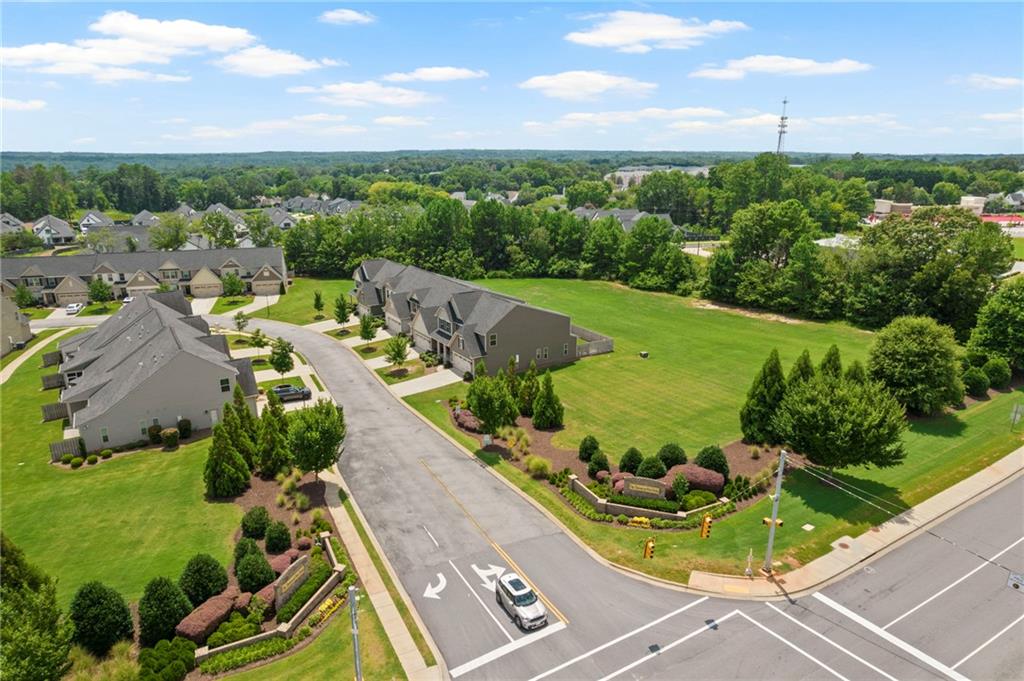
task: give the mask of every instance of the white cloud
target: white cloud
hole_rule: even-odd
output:
[[[183,117],[170,117],[172,118],[161,119],[153,121],[155,124],[168,125],[168,124],[175,125],[183,124],[189,121],[188,119]]]
[[[718,109],[707,107],[683,107],[672,109],[649,107],[644,109],[595,112],[576,112],[565,114],[552,122],[527,121],[522,125],[529,131],[542,134],[550,134],[569,128],[585,127],[594,130],[617,125],[633,125],[647,121],[679,121],[686,119],[701,117],[718,118],[728,116],[725,112]]]
[[[366,106],[375,104],[397,106],[415,106],[433,101],[437,98],[425,92],[403,88],[383,85],[375,81],[366,81],[362,82],[339,82],[318,87],[300,86],[288,88],[288,93],[303,94],[318,94],[317,101],[342,106]]]
[[[428,125],[431,118],[417,117],[401,115],[393,115],[389,116],[383,116],[373,119],[374,124],[390,127],[415,127]]]
[[[564,39],[577,44],[594,47],[613,48],[620,52],[631,53],[645,53],[655,49],[686,49],[700,45],[707,39],[749,28],[744,22],[715,20],[708,22],[703,22],[697,19],[684,19],[664,14],[630,11],[613,11],[615,12],[591,15],[587,18],[596,20],[595,24],[586,30],[568,33]]]
[[[363,24],[369,24],[376,21],[376,17],[368,12],[361,12],[350,9],[340,8],[323,12],[318,19],[320,22],[340,25]]]
[[[11,47],[0,47],[0,58],[7,67],[25,68],[42,73],[89,76],[98,82],[109,83],[127,80],[165,82],[181,82],[189,80],[188,76],[154,73],[126,67],[141,64],[168,64],[173,57],[208,52],[226,52],[251,45],[257,39],[245,29],[186,20],[162,20],[146,19],[125,11],[111,11],[89,26],[90,31],[110,37],[77,39],[72,44],[56,42],[37,43]]]
[[[981,114],[980,117],[983,120],[995,122],[1024,122],[1024,107],[1015,111],[1008,112],[990,113]]]
[[[227,127],[216,125],[199,125],[191,127],[186,133],[180,134],[170,133],[162,135],[162,138],[170,140],[220,140],[255,137],[284,132],[291,134],[314,135],[327,135],[350,134],[365,132],[366,127],[355,125],[339,125],[347,118],[342,115],[322,113],[295,115],[289,118],[256,121],[240,126]]]
[[[327,66],[338,65],[336,61],[327,59],[311,60],[289,51],[272,49],[264,45],[257,45],[231,53],[213,63],[226,72],[256,77],[268,77],[299,74]]]
[[[825,126],[838,127],[846,126],[883,128],[890,130],[911,130],[909,126],[899,123],[895,115],[888,113],[879,113],[875,114],[858,114],[810,117],[809,122]]]
[[[92,144],[96,142],[96,137],[81,137],[71,141],[71,144],[77,146]]]
[[[548,75],[535,76],[519,84],[520,88],[537,90],[548,97],[572,101],[590,100],[599,95],[610,92],[635,96],[645,96],[658,87],[655,83],[639,81],[630,77],[611,74],[601,71],[586,71],[580,70]]]
[[[999,76],[987,74],[973,73],[965,77],[961,76],[953,76],[948,81],[953,84],[965,84],[972,89],[985,90],[999,90],[1019,88],[1024,84],[1024,80],[1018,77],[1006,76]]]
[[[850,59],[841,59],[829,62],[820,62],[810,59],[798,58],[775,55],[755,55],[745,58],[728,61],[725,67],[707,66],[689,73],[690,77],[724,80],[741,80],[749,73],[764,73],[778,75],[803,76],[834,75],[860,72],[872,69],[872,65]]]
[[[40,110],[46,107],[46,101],[37,99],[29,100],[22,100],[4,97],[0,97],[0,110],[11,111],[33,111]]]
[[[434,67],[421,67],[409,72],[398,72],[385,75],[380,79],[391,82],[409,82],[414,81],[437,82],[483,78],[488,76],[488,71],[448,66],[438,66]]]

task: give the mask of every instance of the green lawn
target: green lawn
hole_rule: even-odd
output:
[[[593,433],[613,461],[632,445],[646,454],[654,453],[665,441],[676,441],[691,453],[710,443],[726,444],[741,437],[738,413],[750,384],[773,347],[778,349],[786,372],[804,348],[809,349],[816,364],[833,342],[840,347],[844,362],[865,358],[871,335],[844,324],[786,323],[695,307],[692,300],[664,294],[647,293],[604,282],[565,280],[488,280],[479,283],[537,305],[570,315],[575,324],[614,337],[615,352],[587,358],[552,373],[556,390],[566,409],[566,429],[554,437],[557,446],[575,449],[586,434]],[[641,349],[650,352],[649,360],[638,357]]]
[[[886,514],[822,483],[802,471],[787,476],[779,514],[786,524],[776,533],[776,557],[796,561],[780,569],[785,570],[829,552],[831,542],[844,535],[856,536],[908,506],[912,506],[994,462],[1024,443],[1024,429],[1009,432],[1009,415],[1014,401],[1024,402],[1023,388],[953,414],[914,422],[905,437],[908,459],[900,466],[889,469],[853,469],[839,472],[843,480],[894,505],[892,514]],[[768,498],[733,515],[715,521],[711,540],[701,540],[696,532],[658,532],[657,557],[654,561],[643,561],[637,544],[651,531],[586,521],[563,503],[554,487],[534,480],[511,464],[476,449],[477,441],[453,428],[447,415],[447,398],[465,388],[458,384],[406,397],[407,402],[555,514],[566,526],[606,558],[659,577],[685,582],[693,569],[736,574],[742,573],[749,548],[763,553],[767,532],[760,519],[771,512]],[[811,533],[801,529],[806,522],[816,527]]]
[[[280,680],[304,681],[313,678],[351,679],[355,677],[349,607],[347,602],[333,617],[327,625],[327,629],[305,648],[268,664],[231,676],[239,681]],[[364,595],[359,599],[357,608],[362,671],[364,678],[376,680],[403,679],[407,678],[375,612],[369,598]]]
[[[295,385],[301,387],[309,387],[305,382],[302,376],[293,376],[289,377],[269,380],[258,383],[258,387],[268,391],[274,387],[274,386],[288,384]]]
[[[384,367],[376,370],[376,373],[389,385],[420,377],[424,375],[425,369],[424,363],[418,359],[406,361],[401,369],[396,370],[393,366]]]
[[[356,324],[332,330],[326,334],[332,337],[341,340],[347,339],[359,335],[359,325]]]
[[[30,320],[43,319],[47,317],[54,312],[55,308],[37,307],[31,307],[27,308],[20,308],[19,311],[30,319]]]
[[[217,315],[224,315],[233,316],[236,310],[253,302],[255,296],[249,295],[245,295],[234,297],[222,297],[218,298],[213,307],[210,314]]]
[[[367,360],[382,356],[384,355],[386,339],[384,339],[377,341],[373,341],[360,345],[354,346],[354,349],[362,359]]]
[[[36,333],[35,336],[26,343],[25,347],[19,350],[13,350],[9,353],[0,359],[0,369],[8,365],[34,346],[42,342],[47,338],[57,332],[60,329],[44,329]],[[39,362],[42,361],[40,356]]]
[[[319,279],[296,277],[285,295],[281,296],[278,302],[268,308],[262,308],[252,316],[278,320],[300,325],[333,319],[334,300],[341,293],[349,294],[355,285],[351,279]],[[324,302],[323,318],[317,319],[313,303],[315,290],[321,290]]]
[[[1014,255],[1017,260],[1024,260],[1024,238],[1012,238],[1014,250]]]
[[[122,303],[119,301],[113,301],[105,304],[95,303],[89,304],[78,314],[82,316],[109,315],[114,313],[122,307]]]
[[[40,391],[40,377],[55,370],[30,361],[21,366],[0,390],[3,418],[0,427],[0,471],[4,485],[0,503],[4,532],[26,551],[27,558],[58,580],[59,604],[66,609],[76,589],[87,580],[99,580],[119,590],[128,600],[138,600],[147,581],[156,576],[177,577],[186,563],[195,553],[207,552],[226,564],[231,556],[232,536],[241,518],[241,509],[233,503],[205,503],[202,476],[209,440],[186,444],[174,452],[153,451],[119,457],[74,471],[49,464],[48,444],[61,438],[61,422],[40,423],[40,406],[57,398],[56,391]],[[55,350],[56,341],[50,341],[44,351]]]

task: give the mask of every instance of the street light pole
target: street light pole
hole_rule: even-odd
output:
[[[355,668],[355,677],[356,681],[362,681],[361,663],[358,633],[357,608],[356,600],[357,588],[353,585],[349,585],[348,594],[350,606]]]
[[[764,563],[762,567],[762,572],[768,576],[772,576],[772,555],[779,507],[781,494],[781,489],[786,458],[786,454],[785,450],[780,450],[779,467],[778,467],[772,511],[766,554]]]

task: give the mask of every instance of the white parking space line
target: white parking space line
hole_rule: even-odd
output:
[[[502,657],[514,651],[536,642],[550,635],[566,629],[566,623],[559,621],[546,627],[536,634],[531,634],[495,649],[475,659],[449,670],[449,675],[454,679]]]
[[[500,622],[491,610],[483,601],[463,575],[450,559],[448,562],[470,592],[510,642],[514,641],[513,637]]]
[[[792,643],[755,620],[752,617],[742,612],[737,613],[748,621],[813,662],[843,681],[849,681],[849,679],[827,665],[799,647]]]
[[[849,609],[819,592],[812,595],[815,599],[864,627],[878,636],[915,657],[944,675],[956,681],[969,681],[966,677],[890,633]]]
[[[528,681],[539,681],[599,652],[639,633],[646,630],[707,600],[709,597],[702,597],[674,611],[668,613],[650,622],[605,643],[532,678]]]
[[[711,630],[720,624],[726,621],[737,614],[741,614],[737,609],[720,618],[713,620],[683,637],[676,640],[662,647],[658,650],[643,657],[631,663],[600,679],[599,681],[607,681],[636,667],[707,631]]]
[[[985,648],[1017,624],[1024,620],[1024,613],[1022,615],[1005,627],[951,667],[955,669],[971,658],[976,654]]]
[[[949,585],[934,594],[919,604],[885,625],[882,629],[887,629],[932,601],[958,585],[991,563],[984,562],[965,574]],[[1017,540],[989,559],[990,561],[994,561],[1024,541],[1024,536]]]
[[[899,680],[878,667],[808,626],[769,602],[767,605],[776,612],[827,643],[840,650],[877,673],[892,681],[897,681]]]

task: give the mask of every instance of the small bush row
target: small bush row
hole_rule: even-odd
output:
[[[206,674],[217,674],[284,653],[292,648],[311,634],[311,629],[307,627],[301,627],[294,638],[274,638],[261,641],[252,645],[224,652],[209,658],[200,664],[200,670]]]
[[[329,578],[332,570],[325,559],[313,560],[308,577],[301,586],[297,588],[277,613],[277,621],[282,623],[290,621],[306,603]]]
[[[234,612],[228,620],[220,624],[216,631],[208,638],[206,643],[208,647],[213,648],[219,647],[260,633],[263,616],[266,607],[258,597],[254,597],[249,608],[249,614],[244,616],[239,612]]]
[[[580,495],[567,487],[562,487],[559,491],[566,499],[581,515],[590,520],[602,522],[613,522],[614,518],[611,514],[601,513],[596,512],[590,504]]]
[[[195,667],[194,654],[196,646],[193,642],[181,637],[174,637],[173,640],[161,640],[153,648],[144,648],[139,652],[138,660],[140,668],[138,677],[139,681],[180,681]]]
[[[640,508],[655,510],[667,513],[676,513],[680,508],[679,502],[671,501],[663,499],[653,499],[615,494],[612,494],[607,497],[608,502]]]

